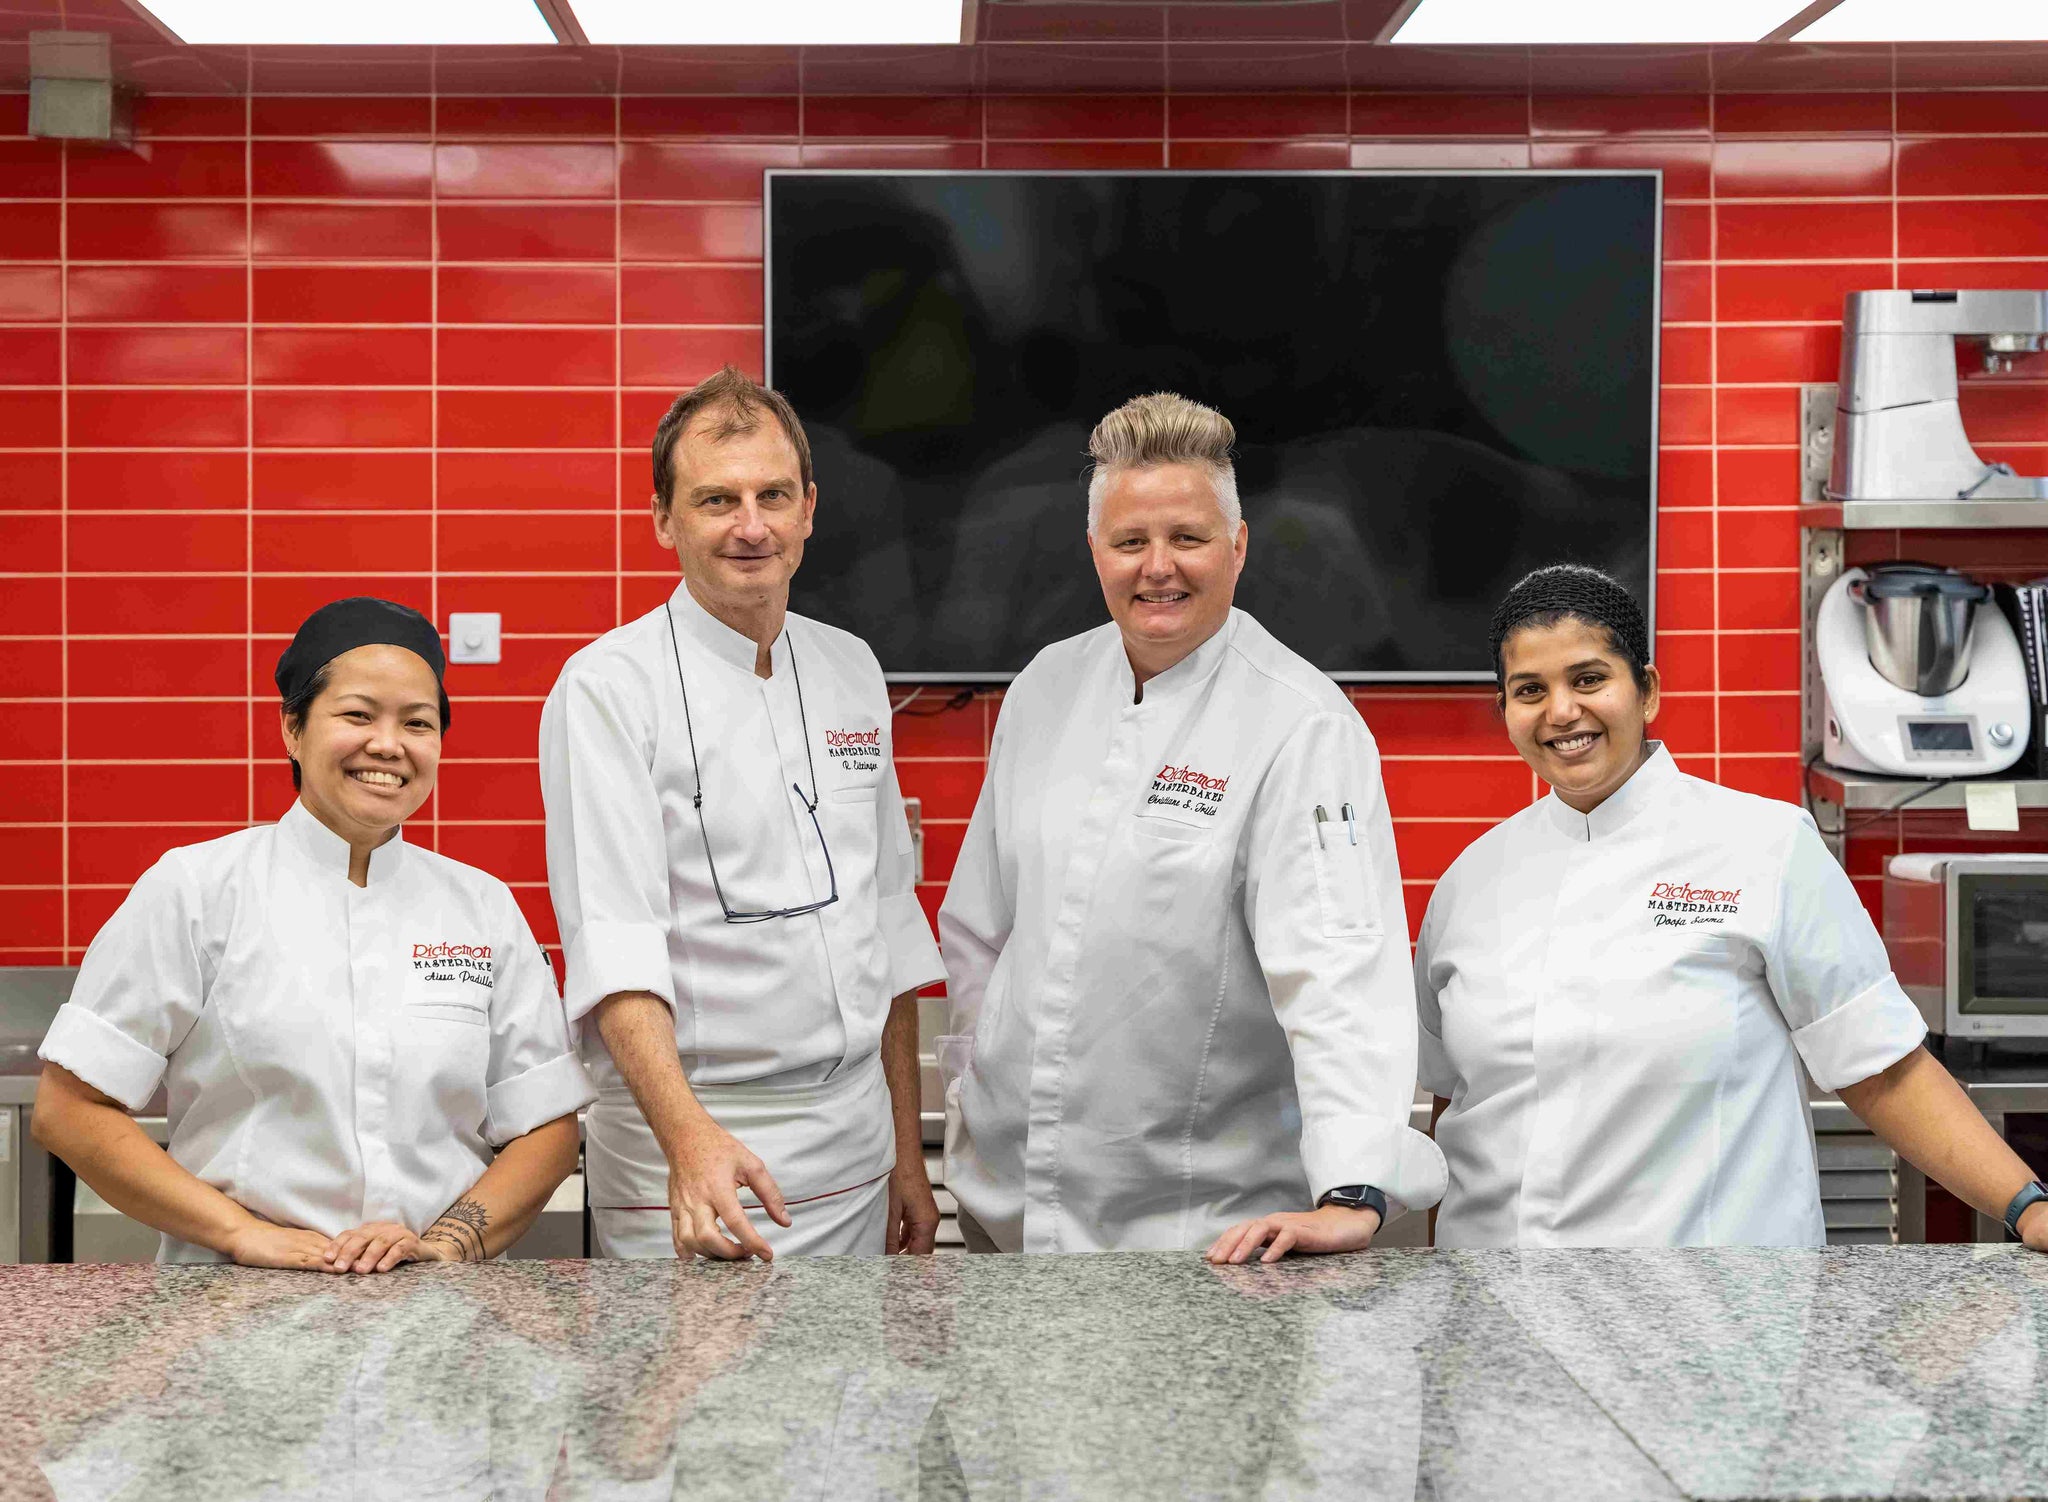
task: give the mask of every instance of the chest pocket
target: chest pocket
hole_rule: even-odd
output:
[[[402,1014],[405,1021],[432,1020],[482,1028],[487,1027],[495,973],[491,960],[458,955],[444,960],[411,959],[402,997]]]
[[[1381,926],[1369,873],[1368,852],[1364,843],[1352,845],[1340,825],[1330,824],[1316,835],[1312,856],[1322,931],[1326,937],[1359,937],[1377,934]]]
[[[1651,931],[1617,944],[1603,956],[1602,978],[1594,987],[1593,1039],[1601,1068],[1649,1084],[1705,1084],[1721,1077],[1735,1046],[1740,972],[1749,950],[1741,936],[1702,926],[1696,930]]]

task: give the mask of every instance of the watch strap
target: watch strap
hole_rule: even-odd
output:
[[[2022,1188],[2014,1197],[2006,1209],[2004,1223],[2009,1232],[2016,1237],[2020,1235],[2017,1222],[2021,1215],[2036,1202],[2048,1201],[2048,1186],[2037,1180]]]
[[[1383,1224],[1387,1218],[1387,1200],[1385,1194],[1375,1186],[1359,1184],[1334,1187],[1326,1192],[1316,1201],[1316,1209],[1332,1203],[1348,1208],[1359,1209],[1370,1208],[1377,1211]]]

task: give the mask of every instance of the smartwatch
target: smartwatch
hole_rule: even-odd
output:
[[[1383,1192],[1371,1185],[1347,1185],[1333,1188],[1325,1192],[1316,1202],[1316,1209],[1330,1204],[1352,1209],[1372,1209],[1377,1211],[1383,1225],[1387,1218],[1387,1199]]]
[[[2022,1214],[2035,1203],[2048,1201],[2048,1186],[2037,1180],[2025,1186],[2014,1196],[2004,1215],[2004,1225],[2015,1238],[2019,1237],[2018,1222]]]

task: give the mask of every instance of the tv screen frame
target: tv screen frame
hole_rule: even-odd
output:
[[[1322,169],[1301,171],[1261,171],[1154,169],[816,168],[765,168],[762,173],[763,263],[762,366],[765,384],[775,387],[774,186],[778,179],[858,178],[891,180],[921,178],[1162,179],[1357,179],[1456,180],[1506,178],[1520,181],[1601,178],[1646,179],[1652,186],[1649,293],[1646,511],[1647,563],[1642,599],[1653,657],[1657,640],[1658,506],[1662,439],[1661,420],[1665,196],[1663,168]],[[1491,670],[1321,669],[1333,682],[1410,685],[1494,683]],[[893,670],[884,662],[884,679],[890,683],[931,684],[1007,683],[1022,669]],[[1077,535],[1083,492],[1077,480]],[[822,476],[821,492],[829,492],[830,476]],[[1087,562],[1077,546],[1076,568]]]

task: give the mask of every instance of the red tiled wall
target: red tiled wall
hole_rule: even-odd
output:
[[[539,701],[570,650],[661,597],[675,572],[644,521],[645,436],[672,393],[728,359],[759,369],[761,308],[758,173],[764,166],[1332,168],[1658,165],[1668,172],[1658,654],[1669,690],[1661,729],[1690,770],[1775,797],[1798,797],[1797,382],[1833,378],[1842,292],[1891,285],[2048,285],[2048,93],[1870,93],[1811,96],[1199,96],[1098,98],[149,99],[138,153],[28,141],[21,97],[0,98],[0,759],[0,962],[72,959],[158,851],[279,814],[291,796],[268,681],[281,642],[311,606],[342,593],[374,591],[431,611],[502,610],[506,662],[450,672],[459,714],[438,793],[411,833],[513,882],[543,938],[551,940],[533,752]],[[1356,697],[1381,742],[1413,916],[1456,851],[1536,793],[1479,692],[1369,689]],[[924,719],[949,694],[925,689],[897,729],[903,783],[924,802],[934,907],[975,795],[995,697]],[[1986,454],[2048,471],[2048,381],[1971,393],[1969,414]],[[1909,539],[1917,551],[2019,573],[2048,570],[2048,539]],[[1858,840],[1851,865],[1866,882],[1900,841],[1954,838],[1939,816],[1887,821]]]

